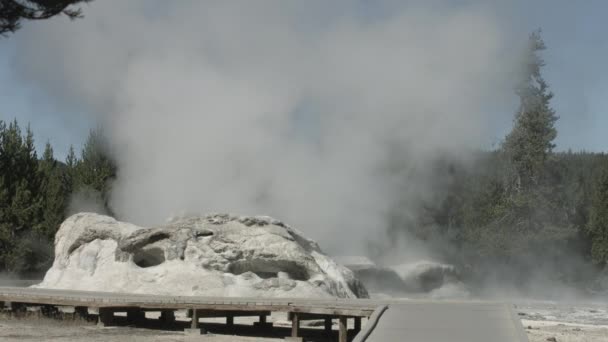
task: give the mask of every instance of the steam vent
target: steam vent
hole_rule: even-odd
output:
[[[146,228],[118,221],[110,217],[91,213],[79,213],[65,220],[56,235],[55,244],[55,259],[52,267],[37,287],[63,289],[172,295],[266,297],[349,298],[368,297],[367,291],[351,271],[335,262],[323,253],[317,243],[302,236],[300,232],[275,219],[263,216],[243,217],[226,214],[178,218],[163,226]]]

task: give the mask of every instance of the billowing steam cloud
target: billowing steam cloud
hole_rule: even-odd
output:
[[[332,252],[358,248],[365,239],[382,234],[386,213],[396,197],[408,197],[412,203],[433,191],[433,180],[425,178],[424,168],[438,153],[463,154],[468,148],[482,146],[494,132],[488,132],[494,104],[511,95],[509,76],[514,69],[505,63],[505,39],[491,10],[474,4],[453,9],[438,2],[380,5],[373,9],[364,7],[367,2],[214,1],[202,2],[96,1],[85,9],[86,19],[70,22],[60,20],[30,25],[17,36],[20,74],[41,85],[62,102],[93,112],[109,134],[120,171],[112,194],[112,204],[119,218],[147,225],[162,222],[173,213],[214,211],[272,215],[300,228]],[[406,186],[386,171],[387,160],[398,156],[417,171]]]

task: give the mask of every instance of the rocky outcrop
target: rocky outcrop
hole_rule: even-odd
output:
[[[466,287],[460,280],[460,275],[455,266],[431,261],[424,260],[385,267],[377,265],[368,258],[359,256],[342,256],[336,258],[340,263],[354,272],[368,290],[376,295],[381,294],[386,294],[394,296],[407,296],[411,294],[422,295],[433,298],[461,298],[470,296]]]
[[[300,232],[273,218],[261,216],[243,217],[225,214],[178,218],[161,227],[145,228],[118,221],[110,217],[89,213],[81,213],[70,217],[61,226],[55,238],[55,261],[39,287],[102,291],[180,295],[223,296],[298,297],[339,297],[344,298],[367,297],[367,291],[350,270],[336,263],[324,254],[315,242],[304,237]]]
[[[394,269],[386,267],[380,267],[368,258],[360,256],[339,256],[334,259],[343,265],[354,272],[356,277],[361,280],[367,290],[375,294],[379,293],[388,294],[399,296],[409,291],[406,285]]]
[[[402,264],[390,267],[403,281],[407,289],[411,291],[422,292],[429,292],[437,289],[447,284],[457,282],[459,277],[459,274],[454,266],[431,261],[421,261]]]

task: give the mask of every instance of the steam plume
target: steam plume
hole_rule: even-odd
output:
[[[17,66],[22,74],[68,105],[81,107],[107,129],[120,170],[112,195],[112,206],[119,218],[142,224],[156,224],[177,212],[229,212],[272,215],[298,227],[332,252],[347,252],[357,249],[364,240],[384,234],[386,211],[398,195],[412,203],[434,194],[435,184],[423,171],[439,152],[465,158],[467,149],[483,145],[491,136],[492,109],[511,95],[509,74],[516,69],[504,61],[505,37],[491,9],[473,4],[454,9],[439,2],[383,3],[375,13],[356,2],[331,2],[238,1],[197,2],[101,1],[90,4],[84,20],[69,23],[61,20],[30,26],[19,33]],[[396,186],[402,178],[390,175],[385,166],[397,154],[414,172],[405,187]]]

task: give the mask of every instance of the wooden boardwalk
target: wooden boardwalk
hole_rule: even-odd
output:
[[[382,316],[377,325],[366,340],[370,342],[398,341],[417,342],[524,342],[528,340],[519,319],[513,312],[512,305],[501,303],[475,302],[403,302],[390,304]]]
[[[102,324],[111,325],[115,312],[127,312],[127,317],[135,321],[145,319],[145,312],[156,311],[161,313],[161,320],[170,323],[175,320],[174,311],[179,310],[188,310],[192,319],[188,333],[201,334],[198,318],[209,317],[225,317],[227,326],[233,324],[233,318],[240,316],[259,316],[258,326],[267,329],[273,326],[265,318],[272,312],[285,312],[290,316],[292,323],[291,341],[301,341],[299,327],[302,320],[325,320],[325,333],[331,333],[332,320],[337,320],[339,328],[338,340],[342,342],[354,336],[354,341],[392,341],[425,342],[445,341],[458,342],[526,342],[527,338],[519,321],[512,311],[512,306],[504,303],[465,301],[393,300],[347,299],[255,298],[169,296],[28,288],[0,287],[0,302],[14,310],[21,308],[42,306],[71,307],[77,312],[95,313]],[[351,318],[354,322],[354,331],[348,332],[346,323]],[[369,318],[365,326],[361,328],[361,318]]]

